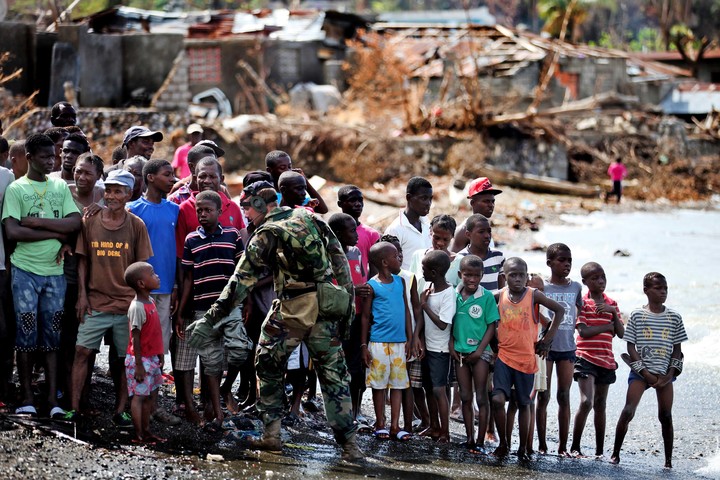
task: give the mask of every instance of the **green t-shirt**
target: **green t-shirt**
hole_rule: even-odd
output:
[[[460,285],[456,291],[456,311],[453,321],[453,328],[454,348],[458,353],[467,354],[476,351],[490,324],[499,320],[499,311],[493,294],[480,285],[475,293],[464,301],[460,293]],[[488,345],[487,350],[491,349]]]
[[[47,182],[37,182],[30,180],[25,176],[11,183],[6,190],[2,215],[3,223],[9,216],[19,221],[24,217],[35,217],[61,219],[73,213],[79,213],[67,184],[61,179],[48,177]],[[61,242],[53,239],[31,242],[18,242],[15,250],[11,256],[11,263],[18,268],[40,276],[63,275],[63,265],[56,263],[55,258],[61,246]]]

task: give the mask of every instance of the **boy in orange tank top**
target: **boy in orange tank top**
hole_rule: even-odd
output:
[[[542,292],[527,286],[527,264],[520,258],[514,257],[505,261],[504,268],[507,286],[496,294],[500,316],[497,332],[498,346],[498,357],[495,364],[492,404],[500,444],[494,452],[494,456],[503,457],[509,453],[509,445],[506,434],[506,421],[505,404],[509,399],[514,386],[519,413],[519,446],[517,454],[519,460],[529,460],[527,440],[530,424],[530,407],[532,402],[530,398],[534,382],[534,375],[537,369],[536,352],[541,355],[546,354],[564,314],[564,309],[560,304],[546,297]],[[535,304],[541,304],[556,314],[547,334],[537,342],[537,324],[539,320],[535,312]]]

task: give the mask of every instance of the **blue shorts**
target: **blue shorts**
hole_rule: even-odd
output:
[[[12,277],[11,284],[17,326],[15,342],[15,350],[21,352],[33,352],[38,350],[48,352],[59,350],[66,286],[65,275],[42,276],[23,270],[12,265],[11,273]]]
[[[532,404],[531,395],[533,390],[535,374],[524,373],[506,365],[498,357],[495,362],[495,367],[493,375],[494,387],[492,393],[492,397],[499,393],[504,393],[507,402],[511,397],[512,391],[512,387],[514,387],[516,404],[523,406]]]
[[[574,364],[576,361],[576,351],[571,351],[559,352],[553,351],[549,351],[547,356],[547,360],[556,363],[560,361],[569,361]]]
[[[645,382],[645,378],[631,370],[629,374],[628,381],[628,385],[629,385],[634,381],[635,381],[639,380]],[[651,385],[646,385],[645,390],[649,389]],[[675,382],[677,377],[673,377],[672,381],[673,383]]]
[[[432,388],[445,387],[449,384],[449,379],[451,360],[449,352],[426,352],[425,356],[422,360],[423,384],[424,388]]]

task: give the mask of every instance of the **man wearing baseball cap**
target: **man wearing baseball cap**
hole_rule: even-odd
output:
[[[493,214],[495,206],[495,195],[502,193],[502,191],[495,188],[487,177],[479,177],[470,182],[467,199],[470,199],[470,206],[472,210],[472,214],[481,214],[489,219]],[[465,220],[456,230],[454,238],[452,242],[450,250],[455,253],[459,252],[468,245],[469,240],[466,234]],[[494,246],[492,239],[490,246]]]
[[[129,171],[115,170],[109,173],[105,183],[104,201],[106,206],[99,214],[83,219],[83,226],[77,241],[76,250],[78,257],[78,296],[77,311],[79,326],[73,367],[71,409],[65,419],[76,421],[78,417],[80,398],[87,372],[89,355],[98,349],[106,331],[110,329],[118,357],[108,359],[117,365],[118,377],[113,379],[118,397],[115,404],[116,412],[112,419],[115,426],[132,429],[132,420],[125,410],[128,397],[127,382],[125,375],[124,361],[129,339],[127,312],[134,297],[134,291],[124,282],[124,273],[128,266],[139,261],[145,261],[154,254],[146,227],[140,218],[126,210],[126,204],[131,197],[135,179]]]
[[[133,126],[126,130],[123,141],[123,145],[127,150],[127,159],[136,155],[140,155],[149,160],[154,152],[154,143],[159,142],[163,140],[163,134],[158,131],[152,131],[143,126]]]
[[[194,123],[187,127],[186,134],[189,141],[176,149],[172,162],[172,166],[175,171],[175,175],[179,178],[185,178],[191,174],[190,168],[188,167],[187,158],[189,150],[199,142],[202,140],[204,130],[201,125]]]

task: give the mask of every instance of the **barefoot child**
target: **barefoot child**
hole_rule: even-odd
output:
[[[164,440],[151,433],[149,429],[151,411],[156,402],[158,390],[163,383],[162,370],[164,362],[164,348],[161,324],[155,302],[151,297],[151,291],[160,288],[160,279],[150,264],[145,262],[137,262],[130,265],[125,272],[125,283],[137,293],[128,310],[128,318],[130,333],[130,341],[127,347],[125,362],[128,394],[131,399],[131,413],[135,434],[134,443],[153,443]]]
[[[449,443],[449,405],[447,393],[450,365],[450,343],[453,318],[455,314],[455,292],[445,278],[450,265],[450,257],[443,251],[433,250],[424,257],[422,263],[423,276],[429,287],[421,294],[420,305],[424,315],[425,356],[423,360],[423,377],[430,415],[430,430],[438,436],[437,441],[441,443]]]
[[[407,425],[413,424],[414,416],[416,411],[420,419],[420,423],[414,430],[420,432],[421,437],[430,433],[430,417],[423,387],[422,366],[422,359],[424,355],[424,338],[421,342],[424,321],[421,309],[417,277],[410,271],[401,268],[391,272],[401,277],[405,282],[405,296],[410,312],[414,351],[406,363],[410,385],[410,389],[404,390],[402,403],[404,420]],[[392,235],[382,235],[381,241],[389,242],[396,247],[401,263],[403,262],[403,252],[398,238]]]
[[[588,287],[588,292],[583,299],[583,306],[578,317],[577,357],[574,376],[580,388],[580,404],[575,417],[571,450],[573,456],[583,456],[581,449],[581,438],[589,412],[594,409],[594,420],[596,439],[595,455],[599,457],[603,455],[606,419],[605,412],[606,400],[609,387],[616,379],[615,372],[617,368],[612,349],[612,338],[616,336],[623,338],[624,328],[616,302],[604,294],[607,280],[603,268],[595,262],[588,262],[581,269],[582,282]]]
[[[533,389],[534,375],[537,370],[536,352],[546,352],[564,316],[564,310],[562,306],[532,287],[527,287],[527,264],[520,258],[514,257],[507,260],[503,266],[508,286],[496,294],[500,318],[497,329],[498,355],[495,365],[492,404],[500,444],[493,454],[501,458],[508,454],[510,445],[507,438],[505,404],[509,400],[513,386],[519,413],[519,440],[518,459],[527,459],[529,455],[528,444],[531,401],[530,396]],[[537,325],[539,321],[535,308],[536,304],[543,305],[555,314],[552,323],[542,340],[537,341]]]
[[[234,271],[235,265],[242,254],[243,246],[239,231],[235,227],[220,225],[219,220],[222,213],[222,198],[216,191],[206,190],[197,194],[195,204],[199,226],[196,231],[188,234],[185,240],[182,262],[183,278],[179,311],[176,321],[176,332],[179,337],[184,338],[186,322],[183,316],[191,301],[195,320],[199,319],[219,297]],[[215,421],[207,428],[218,429],[224,418],[220,402],[220,381],[223,371],[224,348],[222,335],[217,331],[217,337],[209,346],[198,351],[205,368],[204,373],[209,392],[209,401],[206,406],[205,417],[207,421]],[[194,409],[192,397],[192,383],[193,369],[184,383],[184,390],[178,394],[183,395],[186,408],[186,418],[193,423],[199,423],[200,419]]]
[[[536,419],[539,445],[538,450],[542,453],[547,453],[548,449],[546,440],[547,407],[550,400],[553,370],[553,366],[557,366],[557,391],[559,436],[558,455],[569,456],[567,445],[570,422],[570,388],[572,384],[576,347],[574,337],[574,333],[578,310],[582,307],[581,284],[568,278],[572,264],[572,256],[569,247],[561,243],[554,243],[547,248],[546,263],[551,269],[551,278],[545,281],[545,295],[563,306],[565,312],[562,323],[558,325],[557,332],[546,361],[547,371],[547,389],[538,393],[537,402]]]
[[[406,365],[406,353],[412,350],[412,337],[410,315],[405,295],[404,279],[390,272],[400,270],[400,260],[397,249],[391,244],[386,242],[379,242],[370,249],[371,262],[379,273],[368,281],[373,292],[365,300],[362,313],[361,348],[363,361],[368,370],[366,382],[373,391],[373,402],[376,418],[374,436],[379,439],[388,439],[391,435],[398,440],[405,441],[411,439],[411,425],[405,425],[405,430],[400,430],[399,420],[402,397],[402,391],[409,387]],[[386,427],[385,410],[385,391],[390,388],[391,412],[391,426],[389,432]]]
[[[456,311],[453,321],[452,338],[450,344],[450,353],[456,363],[457,378],[459,385],[468,448],[471,453],[483,453],[488,409],[486,386],[490,363],[493,357],[489,344],[495,333],[496,323],[500,319],[497,305],[492,294],[480,286],[483,269],[482,259],[474,255],[467,255],[461,261],[459,274],[462,281],[456,292]],[[478,424],[480,427],[476,438],[474,432],[473,392],[479,408]]]
[[[666,468],[672,468],[673,431],[672,414],[673,392],[673,380],[682,372],[683,362],[681,343],[689,340],[680,314],[664,305],[668,290],[666,279],[661,273],[652,272],[645,275],[643,282],[643,289],[649,301],[646,305],[632,312],[625,333],[631,369],[625,406],[617,423],[614,446],[611,461],[616,464],[620,462],[620,451],[630,422],[645,391],[652,386],[656,391],[658,406],[658,416],[661,424]]]

